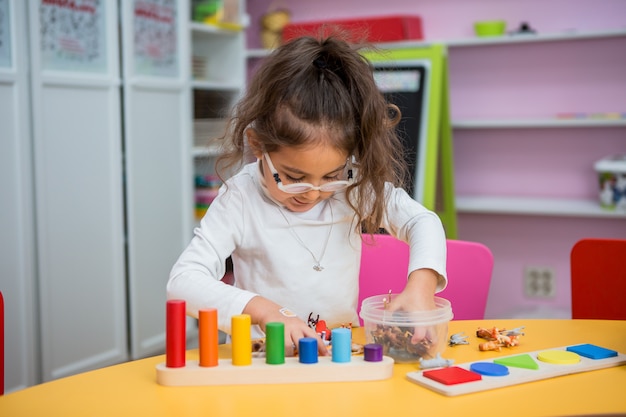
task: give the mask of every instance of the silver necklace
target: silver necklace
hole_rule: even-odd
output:
[[[276,207],[288,225],[290,230],[294,237],[301,246],[309,252],[314,261],[313,270],[320,272],[325,268],[321,264],[326,251],[330,236],[332,232],[334,221],[334,215],[331,202],[328,199],[328,204],[330,209],[331,215],[331,222],[329,230],[321,253],[318,259],[312,251],[308,246],[306,246],[294,229],[280,206]]]

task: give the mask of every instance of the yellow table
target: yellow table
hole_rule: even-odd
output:
[[[359,382],[185,387],[165,387],[157,384],[155,366],[165,360],[163,355],[84,373],[32,387],[0,397],[0,417],[65,416],[250,416],[261,415],[284,416],[399,416],[412,415],[435,416],[559,416],[626,412],[626,365],[454,397],[446,397],[407,380],[406,374],[419,368],[414,364],[394,365],[393,378],[380,381]],[[488,320],[484,321],[452,321],[448,333],[465,332],[470,344],[446,348],[443,357],[455,360],[455,364],[583,343],[590,343],[626,353],[626,321],[562,320]],[[477,347],[481,339],[474,337],[476,327],[526,327],[519,346],[498,352],[480,352]],[[362,329],[356,329],[355,342],[363,341]],[[220,353],[224,358],[230,354],[229,346],[222,346]],[[197,351],[189,351],[187,359],[197,359]]]

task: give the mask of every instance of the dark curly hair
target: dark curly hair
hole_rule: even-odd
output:
[[[262,147],[269,152],[281,147],[304,147],[312,145],[321,136],[313,134],[323,128],[330,145],[354,157],[357,175],[354,182],[347,190],[348,202],[355,211],[357,223],[367,233],[377,233],[385,215],[385,183],[390,182],[397,186],[403,185],[406,175],[406,165],[403,154],[403,146],[394,129],[401,117],[399,108],[387,102],[374,81],[372,65],[358,52],[364,46],[352,45],[336,34],[317,39],[307,36],[294,39],[275,50],[262,62],[243,97],[235,107],[225,135],[222,139],[222,153],[216,163],[218,173],[222,178],[249,159],[245,130],[253,126]]]

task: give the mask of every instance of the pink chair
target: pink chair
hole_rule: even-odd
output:
[[[455,320],[483,319],[485,311],[494,262],[492,252],[482,243],[457,240],[447,240],[447,265],[448,285],[446,289],[436,295],[448,299],[451,303]],[[394,293],[398,293],[404,289],[408,274],[409,248],[407,244],[389,235],[375,235],[376,243],[372,245],[368,235],[364,235],[359,281],[358,312],[363,299],[374,295],[387,294],[390,290]]]
[[[626,240],[618,239],[585,238],[579,241],[573,246],[570,257],[571,269],[572,319],[603,319],[626,320],[626,304],[623,297],[626,293],[626,262],[624,258],[626,254]]]
[[[4,357],[4,300],[1,290],[0,293],[0,396],[4,395],[5,382],[4,378],[5,374]]]

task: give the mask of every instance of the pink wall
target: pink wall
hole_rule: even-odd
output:
[[[468,118],[550,117],[563,112],[626,112],[626,37],[609,39],[474,47],[452,47],[449,54],[452,120]],[[626,129],[604,127],[568,129],[458,129],[454,131],[455,185],[457,194],[515,195],[591,198],[597,193],[593,162],[609,154],[626,152]],[[486,313],[488,318],[523,317],[570,317],[569,252],[576,241],[585,236],[626,238],[626,220],[570,217],[494,215],[493,214],[459,214],[459,238],[483,242],[491,248],[495,256],[494,274]],[[505,19],[512,30],[525,20],[540,32],[553,33],[568,30],[593,31],[612,29],[626,29],[626,1],[620,0],[507,0],[387,0],[383,3],[373,0],[333,1],[327,0],[274,1],[287,4],[292,13],[292,21],[324,20],[364,16],[398,14],[419,14],[423,20],[426,39],[440,40],[472,37],[472,21],[488,19]],[[555,297],[547,299],[529,299],[524,296],[523,270],[525,266],[546,266],[554,269],[557,281]],[[247,0],[252,24],[247,34],[250,48],[259,48],[258,31],[259,17],[268,10],[271,0]]]
[[[622,220],[557,217],[541,218],[530,216],[486,215],[464,214],[459,219],[459,232],[463,239],[479,241],[489,246],[494,255],[494,270],[486,314],[487,318],[533,317],[538,318],[554,317],[559,318],[569,318],[571,314],[571,299],[569,257],[570,251],[576,241],[585,236],[626,238],[626,221]],[[544,299],[530,299],[525,297],[523,281],[520,276],[526,265],[535,266],[548,266],[553,268],[557,279],[556,293],[554,298]],[[602,277],[589,277],[597,280],[599,285],[603,285]]]
[[[613,112],[626,110],[626,88],[616,88],[616,82],[625,81],[624,70],[626,66],[626,37],[579,40],[573,42],[548,42],[480,47],[452,47],[449,56],[451,102],[453,119],[489,117],[550,117],[560,112]]]
[[[577,128],[573,129],[510,129],[505,132],[499,129],[457,131],[454,144],[456,178],[455,183],[457,193],[463,195],[496,195],[577,198],[594,198],[597,194],[597,178],[593,169],[593,162],[618,151],[626,152],[625,128],[602,128],[602,135],[596,135],[597,128]],[[626,224],[623,225],[622,235],[626,236]]]

